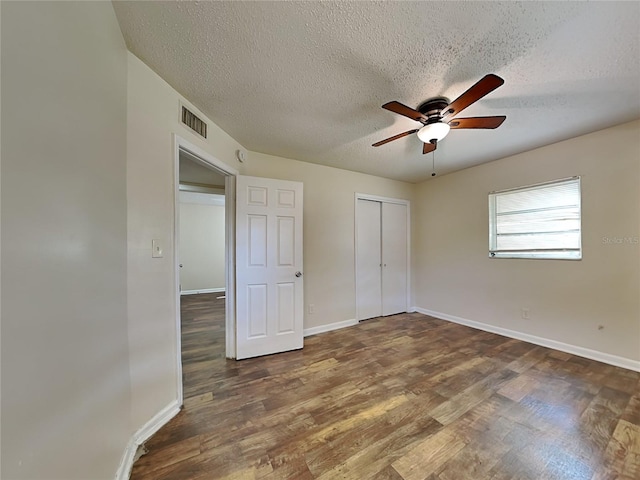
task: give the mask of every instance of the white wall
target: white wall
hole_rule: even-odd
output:
[[[2,2],[2,280],[2,479],[112,479],[131,433],[126,306],[126,49],[110,2]]]
[[[636,121],[527,152],[431,180],[418,186],[414,206],[414,282],[415,304],[421,308],[524,333],[636,361],[640,360],[640,245],[636,242],[640,235],[640,122]],[[582,221],[583,259],[579,261],[504,259],[488,259],[488,192],[566,177],[582,175]],[[632,238],[632,243],[607,243],[606,238]],[[521,307],[530,308],[530,320],[521,319]]]
[[[213,195],[199,193],[186,195],[181,191],[179,219],[180,223],[179,246],[179,257],[181,266],[180,273],[181,292],[192,292],[213,289],[219,291],[225,289],[225,206],[207,203],[206,198]],[[198,198],[204,198],[197,203]],[[222,196],[214,195],[220,197],[224,200]]]

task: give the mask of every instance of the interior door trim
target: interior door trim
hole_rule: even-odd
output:
[[[173,133],[174,175],[174,219],[173,232],[174,250],[173,254],[174,270],[174,289],[176,296],[176,309],[175,314],[176,322],[176,344],[177,400],[179,405],[183,404],[182,358],[181,331],[179,254],[178,250],[179,240],[179,157],[180,151],[187,152],[196,161],[225,175],[225,262],[226,268],[225,277],[225,312],[226,358],[235,358],[236,335],[235,288],[235,191],[236,177],[239,171],[223,162],[196,145]]]

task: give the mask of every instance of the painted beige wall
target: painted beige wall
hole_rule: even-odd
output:
[[[401,199],[411,200],[414,185],[389,179],[257,153],[249,152],[245,167],[249,175],[299,181],[304,182],[304,222],[303,235],[304,261],[305,329],[355,319],[355,244],[354,240],[355,222],[355,192]],[[315,305],[315,314],[308,314],[308,304]]]
[[[135,428],[140,428],[162,409],[176,400],[178,379],[176,365],[176,294],[174,282],[174,166],[172,134],[177,134],[237,170],[240,165],[235,158],[235,151],[242,147],[213,123],[209,122],[208,141],[202,140],[179,122],[179,107],[182,97],[170,86],[134,55],[128,52],[127,150],[128,272],[128,305],[131,383],[132,387],[132,421]],[[151,239],[160,239],[164,252],[163,258],[151,258]]]
[[[235,160],[236,141],[211,123],[209,141],[201,140],[178,122],[179,94],[134,56],[126,53],[110,3],[2,3],[2,181],[2,478],[112,478],[129,436],[175,398],[177,381],[173,243],[174,214],[172,132],[180,135],[243,173],[305,182],[305,304],[315,303],[317,314],[305,316],[306,328],[354,318],[353,241],[354,192],[412,199],[415,224],[415,305],[637,359],[640,343],[638,327],[638,246],[604,244],[601,237],[638,236],[638,205],[638,121],[455,174],[418,186],[251,152],[245,166]],[[491,261],[487,258],[486,193],[491,190],[576,174],[583,174],[585,258],[582,262]],[[164,258],[151,259],[151,239],[159,239],[164,247]],[[526,302],[533,320],[519,325],[519,308]],[[606,328],[599,333],[594,327],[601,322]],[[32,302],[36,290],[41,301]]]
[[[179,215],[180,225],[179,247],[180,251],[179,259],[183,266],[180,270],[181,291],[188,291],[225,288],[225,207],[220,205],[207,205],[181,202]]]
[[[640,122],[636,121],[541,148],[441,177],[418,185],[414,205],[414,285],[415,303],[418,307],[634,360],[640,360],[640,246],[635,239],[640,238]],[[582,175],[582,201],[583,259],[579,261],[500,259],[488,259],[488,192],[566,177]],[[632,238],[632,243],[607,243],[605,239]],[[521,307],[530,308],[530,320],[521,319]]]
[[[2,2],[2,285],[2,479],[113,479],[131,432],[126,305],[126,49],[110,2]]]
[[[173,262],[174,248],[172,235],[174,220],[172,133],[176,133],[243,174],[300,181],[305,183],[304,232],[305,304],[315,303],[317,314],[305,314],[305,328],[353,319],[355,315],[354,280],[354,192],[409,199],[413,190],[413,185],[361,174],[250,152],[244,165],[236,161],[234,152],[242,146],[211,122],[208,141],[199,139],[179,123],[178,107],[181,96],[134,55],[128,54],[128,81],[127,195],[128,201],[128,302],[133,424],[140,427],[175,399],[177,379],[176,368],[176,306],[173,281]],[[160,259],[151,259],[151,241],[155,237],[163,242],[165,256]]]

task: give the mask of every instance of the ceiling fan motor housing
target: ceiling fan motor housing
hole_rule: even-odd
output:
[[[427,119],[421,121],[425,126],[418,131],[418,136],[422,142],[437,145],[437,142],[445,137],[449,131],[449,125],[442,122],[442,112],[448,107],[449,103],[448,99],[443,97],[435,97],[424,102],[418,107],[418,111],[424,115]]]
[[[446,109],[449,104],[449,100],[444,97],[435,97],[424,102],[419,106],[417,110],[429,119],[425,124],[429,124],[437,122],[442,118],[442,112]]]

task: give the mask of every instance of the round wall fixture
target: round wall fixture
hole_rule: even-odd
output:
[[[236,151],[236,155],[239,162],[243,163],[246,159],[247,155],[247,152],[244,150],[240,149]]]

